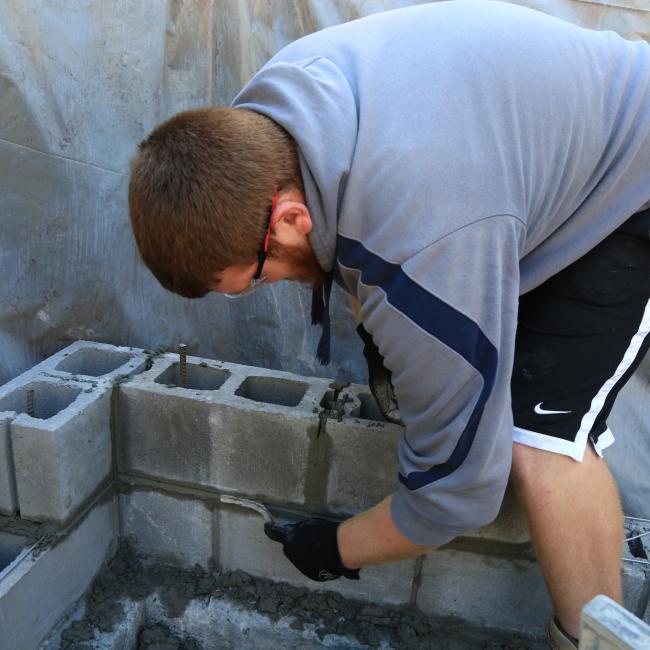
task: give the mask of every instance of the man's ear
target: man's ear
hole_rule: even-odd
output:
[[[277,234],[286,229],[294,232],[295,234],[306,235],[312,230],[313,226],[311,216],[307,207],[304,203],[298,201],[288,200],[282,200],[278,204],[272,216],[271,223],[271,230]]]

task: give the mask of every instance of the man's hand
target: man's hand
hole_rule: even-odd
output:
[[[394,392],[392,384],[392,374],[384,365],[384,360],[380,353],[371,336],[367,332],[361,323],[357,328],[357,332],[364,343],[364,347],[363,354],[367,361],[370,389],[377,402],[382,413],[388,421],[399,424],[403,424],[399,413],[397,401]]]
[[[342,576],[355,580],[359,580],[359,571],[346,568],[342,563],[338,548],[337,535],[338,523],[319,518],[311,518],[285,527],[281,537],[274,535],[268,524],[264,531],[272,538],[282,542],[285,555],[303,574],[313,580],[321,582],[335,579]]]

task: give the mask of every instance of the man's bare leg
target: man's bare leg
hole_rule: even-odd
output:
[[[604,594],[621,603],[621,576],[620,561],[623,539],[622,531],[623,519],[618,490],[606,464],[589,445],[582,464],[569,457],[514,443],[512,475],[521,501],[525,509],[534,545],[557,617],[565,631],[574,637],[578,637],[580,612],[583,606],[597,594]]]

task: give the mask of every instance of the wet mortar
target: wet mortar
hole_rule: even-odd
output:
[[[286,617],[291,619],[290,627],[299,634],[311,628],[322,643],[329,634],[357,641],[355,647],[421,650],[434,648],[444,650],[521,650],[543,647],[538,638],[528,638],[517,635],[502,635],[480,628],[475,628],[460,620],[430,620],[411,607],[379,606],[350,600],[331,592],[316,592],[263,578],[255,578],[241,571],[228,572],[217,569],[209,573],[198,566],[191,571],[164,564],[153,564],[134,555],[128,543],[123,543],[114,557],[96,577],[86,597],[86,610],[83,618],[70,624],[61,634],[61,650],[94,649],[95,630],[101,633],[111,632],[124,618],[123,600],[142,601],[156,592],[169,618],[173,619],[181,616],[190,602],[196,599],[221,599],[262,614],[274,623]],[[138,635],[138,650],[200,650],[201,646],[192,638],[175,636],[162,622],[148,621]]]

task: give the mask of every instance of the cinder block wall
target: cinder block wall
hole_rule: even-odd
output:
[[[400,605],[413,604],[432,616],[459,616],[479,624],[515,630],[540,630],[551,609],[531,546],[527,526],[514,496],[510,491],[499,519],[494,524],[431,555],[387,566],[364,568],[360,582],[342,580],[317,584],[307,580],[285,560],[280,545],[265,538],[262,518],[249,509],[219,503],[221,493],[262,501],[278,515],[289,519],[314,513],[344,518],[369,507],[397,488],[397,447],[402,428],[383,420],[366,386],[352,385],[339,388],[327,380],[197,358],[188,359],[188,387],[180,387],[177,355],[157,356],[151,369],[119,385],[115,399],[115,427],[121,500],[122,535],[130,536],[139,552],[189,565],[217,565],[312,588],[330,590],[371,602]],[[495,598],[501,605],[495,612]]]
[[[314,514],[343,518],[368,508],[397,487],[397,445],[402,429],[383,420],[366,386],[337,386],[327,380],[191,357],[186,385],[182,387],[177,356],[79,341],[0,389],[0,511],[8,515],[19,509],[23,518],[64,524],[112,480],[119,494],[120,535],[131,539],[137,550],[154,558],[186,566],[220,566],[316,589],[331,590],[368,602],[415,606],[432,616],[457,616],[481,625],[521,631],[540,631],[551,609],[521,509],[510,489],[496,522],[425,557],[385,566],[363,568],[361,581],[309,582],[284,557],[280,545],[264,537],[262,517],[248,509],[219,502],[224,494],[263,501],[277,516],[289,519]],[[649,604],[645,565],[632,563],[632,556],[625,566],[626,606],[642,616]],[[26,413],[29,389],[34,391],[32,416]]]

